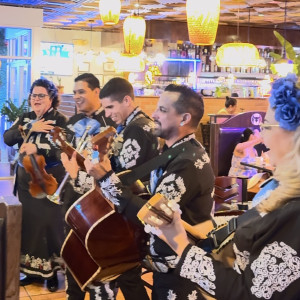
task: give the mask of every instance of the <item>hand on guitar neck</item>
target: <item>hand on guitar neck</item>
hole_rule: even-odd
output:
[[[214,227],[211,221],[209,220],[203,223],[192,226],[181,219],[180,215],[180,211],[176,206],[172,205],[172,201],[168,201],[165,197],[160,194],[155,194],[142,208],[137,215],[142,222],[158,228],[157,235],[163,240],[179,255],[181,255],[183,251],[189,243],[189,239],[195,241],[206,238],[208,234]]]
[[[86,158],[82,155],[81,156],[82,149],[85,142],[86,135],[85,133],[79,144],[78,149],[74,149],[71,145],[66,142],[64,135],[62,131],[59,127],[54,127],[50,134],[51,134],[53,141],[57,143],[60,147],[63,152],[61,155],[61,159],[64,166],[66,170],[70,175],[73,179],[77,177],[78,171],[81,169],[86,171],[85,162]],[[115,134],[115,130],[113,127],[109,127],[109,128],[92,137],[91,141],[93,146],[93,149],[99,151],[99,159],[102,160],[104,155],[108,152],[108,148],[110,144],[111,137]],[[86,133],[89,131],[87,127]]]

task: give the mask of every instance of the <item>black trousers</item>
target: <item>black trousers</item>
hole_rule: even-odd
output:
[[[141,269],[142,268],[138,267],[125,272],[116,279],[106,283],[102,282],[97,282],[88,286],[85,293],[82,291],[71,274],[67,268],[66,273],[66,293],[68,297],[67,300],[84,300],[87,291],[90,295],[90,300],[95,300],[99,299],[104,300],[111,300],[116,299],[116,295],[119,287],[120,288],[126,300],[149,300],[146,290],[141,279]]]
[[[168,273],[160,273],[153,271],[153,283],[152,296],[152,300],[164,300],[171,299],[186,300],[190,299],[197,300],[205,300],[200,291],[199,287],[194,283],[189,280],[174,274],[172,271]]]

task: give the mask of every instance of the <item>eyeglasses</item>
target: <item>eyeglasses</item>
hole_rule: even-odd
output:
[[[264,129],[268,130],[272,127],[280,127],[280,125],[278,124],[274,124],[262,123],[261,122],[260,127],[263,131]]]
[[[30,98],[33,99],[37,97],[39,100],[43,100],[46,96],[50,96],[46,94],[30,94]]]

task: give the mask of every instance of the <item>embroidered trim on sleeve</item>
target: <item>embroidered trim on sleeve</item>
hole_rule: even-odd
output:
[[[246,267],[249,263],[249,261],[250,253],[247,251],[240,251],[237,247],[235,243],[233,245],[233,250],[236,256],[236,259],[234,263],[234,270],[235,270],[240,274],[241,274],[241,270],[244,271]]]
[[[281,292],[289,286],[294,281],[300,277],[300,259],[297,255],[297,252],[292,248],[283,242],[273,242],[262,249],[260,254],[257,259],[255,259],[251,265],[251,269],[255,277],[252,279],[253,285],[251,289],[252,294],[259,298],[270,299],[275,291]]]
[[[180,275],[185,278],[189,279],[197,284],[207,292],[211,294],[211,295],[215,295],[215,291],[216,287],[214,282],[216,279],[212,260],[209,256],[205,256],[206,252],[202,249],[193,245],[188,252],[185,258],[183,265],[181,266]]]
[[[121,195],[122,191],[117,186],[118,183],[120,183],[120,179],[118,177],[115,173],[112,173],[109,177],[102,181],[99,181],[102,191],[105,197],[115,205],[118,206],[120,205],[119,199],[117,197]]]

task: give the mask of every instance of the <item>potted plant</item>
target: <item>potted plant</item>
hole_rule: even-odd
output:
[[[9,123],[13,123],[20,115],[28,110],[27,99],[24,99],[20,106],[19,107],[15,105],[13,101],[11,99],[7,100],[6,100],[2,107],[0,111],[1,115],[5,117],[6,121]],[[18,158],[17,144],[13,147],[7,147],[7,150],[8,160],[10,164],[10,175],[13,175],[16,162]]]
[[[64,86],[61,85],[61,77],[57,77],[58,83],[57,87],[58,91],[59,94],[63,94],[64,92]]]
[[[8,100],[6,100],[2,107],[0,111],[1,115],[5,116],[7,121],[7,122],[11,123],[15,121],[20,115],[28,110],[27,99],[24,99],[20,106],[19,107],[15,105],[13,101],[10,99]]]
[[[282,56],[276,53],[272,52],[270,52],[270,56],[274,58],[276,63],[284,60],[288,60],[292,63],[293,63],[294,68],[294,72],[298,77],[300,74],[300,54],[297,54],[293,47],[291,43],[284,38],[279,32],[275,31],[273,31],[274,34],[284,49],[284,52],[286,57],[282,57]],[[277,74],[276,67],[275,69],[274,63],[272,63],[270,68],[273,74]]]

